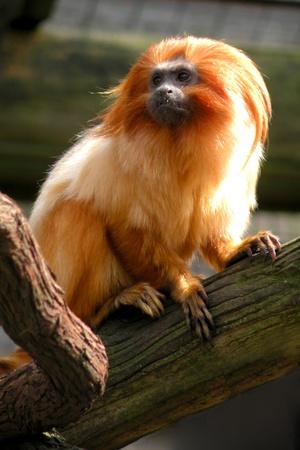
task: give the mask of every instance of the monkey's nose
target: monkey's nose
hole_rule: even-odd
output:
[[[166,104],[170,103],[173,92],[174,91],[170,88],[166,88],[168,89],[163,89],[158,92],[158,103],[159,105]]]

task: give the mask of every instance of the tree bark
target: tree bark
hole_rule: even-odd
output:
[[[153,320],[137,315],[119,315],[112,318],[99,330],[107,349],[110,363],[108,388],[103,398],[95,403],[91,409],[81,417],[77,423],[62,430],[67,440],[92,450],[107,450],[118,449],[143,436],[188,415],[199,412],[257,386],[285,375],[300,366],[300,238],[284,246],[274,263],[267,257],[258,255],[251,259],[242,261],[223,272],[208,278],[204,284],[209,297],[210,308],[216,322],[216,334],[211,344],[203,344],[196,338],[192,337],[187,329],[181,309],[175,304],[169,304],[160,319]]]
[[[108,387],[104,396],[94,402],[92,408],[85,412],[76,423],[65,425],[71,416],[64,416],[66,405],[74,405],[72,399],[82,400],[80,391],[88,391],[90,384],[82,382],[82,372],[87,366],[82,363],[83,353],[68,345],[65,357],[70,359],[70,365],[59,365],[62,348],[54,352],[49,349],[58,343],[53,341],[52,332],[58,325],[64,325],[64,332],[68,335],[73,323],[79,326],[78,321],[64,305],[60,306],[66,314],[66,322],[55,316],[55,326],[42,329],[36,325],[36,319],[29,319],[30,327],[23,327],[23,334],[6,327],[10,335],[21,345],[30,349],[48,375],[54,373],[50,379],[32,364],[10,376],[23,383],[24,389],[15,393],[4,384],[5,389],[0,390],[0,426],[8,419],[12,421],[15,429],[24,431],[23,420],[44,429],[62,417],[61,432],[70,443],[91,450],[108,450],[121,448],[132,441],[188,415],[201,411],[226,400],[242,392],[284,375],[300,366],[300,238],[284,246],[274,264],[269,258],[260,255],[240,262],[221,273],[207,279],[204,284],[209,297],[210,308],[216,322],[216,333],[211,343],[203,344],[188,332],[180,306],[168,302],[164,313],[159,319],[153,320],[143,316],[133,309],[122,309],[109,319],[99,330],[107,349],[110,363]],[[6,239],[0,238],[0,274],[1,278],[0,299],[0,312],[3,323],[12,319],[14,324],[16,314],[7,300],[15,295],[16,286],[8,283],[15,275],[18,283],[27,278],[22,291],[21,305],[17,305],[21,320],[27,312],[23,303],[28,307],[32,297],[31,283],[43,282],[44,263],[40,262],[41,272],[18,271],[13,264],[2,256],[6,250]],[[37,299],[36,306],[31,305],[33,317],[39,316],[41,310],[50,310],[52,301],[43,290],[33,293]],[[47,378],[46,392],[60,392],[62,401],[58,402],[55,395],[38,396],[36,387],[29,380],[35,381],[34,375]],[[12,448],[25,449],[28,441],[23,440],[19,447],[0,445],[3,450]],[[35,441],[34,449],[52,448]],[[21,248],[28,246],[32,249],[32,243],[21,239]],[[41,412],[44,422],[37,424],[34,418]],[[52,296],[56,299],[58,290],[56,285]],[[1,215],[8,205],[2,202]],[[22,262],[28,270],[28,260]],[[13,241],[19,232],[16,227]],[[1,382],[9,383],[10,377]],[[92,366],[91,373],[97,376]],[[15,408],[15,399],[20,403]]]
[[[37,245],[31,234],[29,227],[20,210],[5,195],[0,195],[0,322],[9,336],[35,359],[38,365],[32,363],[0,379],[0,438],[4,438],[42,431],[58,425],[62,426],[78,418],[104,390],[107,373],[107,359],[105,349],[100,339],[70,311],[63,301],[63,294],[42,258]]]

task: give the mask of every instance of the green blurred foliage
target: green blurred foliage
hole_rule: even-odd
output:
[[[90,119],[95,118],[96,114],[108,105],[107,97],[96,94],[113,86],[125,75],[137,56],[150,42],[148,37],[104,36],[94,39],[90,38],[38,34],[31,38],[16,36],[2,43],[0,58],[2,68],[0,76],[0,94],[2,109],[0,117],[0,188],[7,190],[11,194],[25,197],[35,192],[48,167],[70,144],[74,136],[88,125]],[[300,67],[300,51],[248,49],[248,53],[256,62],[266,76],[266,81],[271,93],[274,113],[272,121],[269,148],[259,188],[259,196],[262,206],[277,208],[300,208],[300,154],[299,147],[300,125],[299,117]]]
[[[262,204],[274,208],[278,206],[283,209],[300,209],[300,89],[300,52],[285,49],[277,50],[253,50],[248,51],[266,76],[266,82],[271,95],[273,111],[273,115],[270,128],[270,136],[266,156],[267,160],[263,167],[261,180],[259,184],[258,196]]]

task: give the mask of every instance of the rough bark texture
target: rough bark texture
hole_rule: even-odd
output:
[[[201,344],[197,338],[192,338],[187,329],[182,312],[177,305],[170,304],[160,319],[154,320],[132,314],[112,318],[101,328],[100,333],[107,349],[110,363],[108,388],[103,398],[95,403],[91,409],[74,425],[69,426],[62,431],[68,441],[92,450],[104,450],[118,449],[148,433],[163,427],[185,416],[201,411],[266,382],[283,376],[300,365],[300,238],[285,245],[275,263],[262,256],[257,256],[250,260],[245,260],[206,280],[205,284],[216,325],[216,335],[211,344]]]
[[[32,237],[28,224],[17,207],[5,195],[0,195],[0,322],[10,337],[23,348],[27,350],[37,362],[38,366],[32,363],[14,372],[8,376],[0,379],[0,435],[1,439],[22,434],[42,431],[58,425],[62,426],[79,417],[103,391],[107,374],[107,359],[105,349],[100,339],[72,313],[64,303],[62,292],[40,255],[37,245]]]

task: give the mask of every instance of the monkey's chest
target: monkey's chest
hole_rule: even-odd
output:
[[[143,205],[139,203],[131,206],[128,217],[131,225],[142,230],[147,234],[152,235],[155,240],[159,240],[162,245],[179,254],[183,253],[188,254],[193,253],[192,249],[196,246],[194,234],[194,221],[195,213],[192,201],[180,202],[169,202],[164,199],[159,203],[157,198],[155,203]]]

